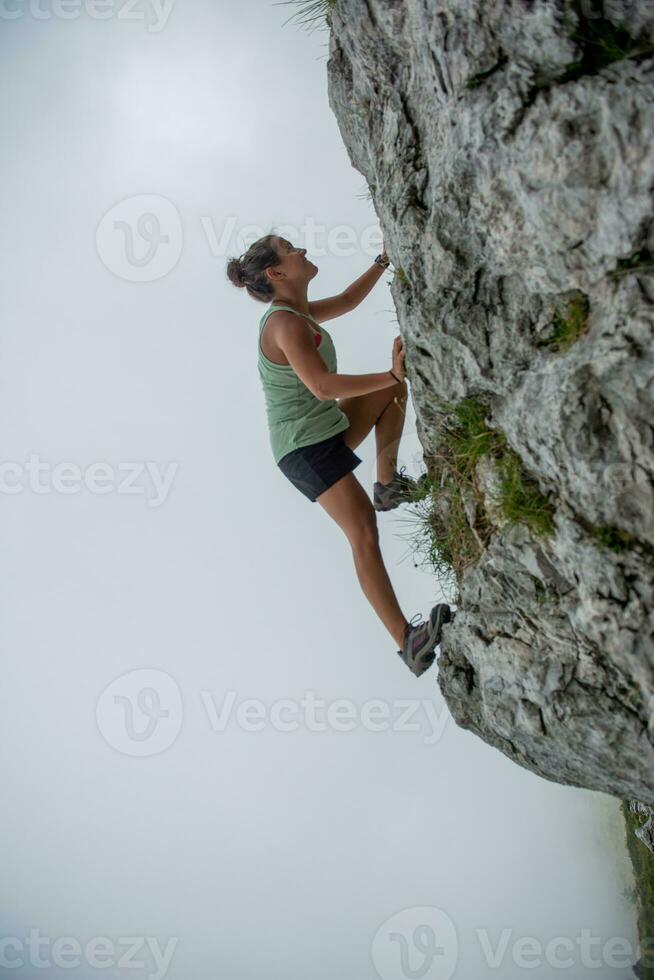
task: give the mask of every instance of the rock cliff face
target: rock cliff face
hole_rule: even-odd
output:
[[[567,0],[337,0],[330,13],[329,97],[352,163],[368,181],[395,274],[392,290],[405,347],[407,372],[449,564],[459,572],[459,610],[442,643],[438,681],[455,720],[523,766],[549,779],[650,803],[654,800],[654,265],[654,5],[648,0]]]

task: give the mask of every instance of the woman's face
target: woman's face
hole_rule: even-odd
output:
[[[318,272],[318,267],[306,258],[306,249],[296,247],[286,238],[278,237],[276,250],[279,258],[279,264],[277,268],[282,270],[290,282],[305,282],[312,278]]]

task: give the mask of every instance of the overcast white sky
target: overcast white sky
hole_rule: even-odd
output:
[[[584,929],[594,958],[611,937],[636,944],[635,910],[620,894],[631,881],[617,799],[542,781],[453,724],[440,695],[434,670],[413,678],[358,586],[348,543],[337,526],[286,481],[272,461],[256,363],[257,324],[265,308],[226,282],[225,259],[246,247],[238,235],[248,224],[287,232],[310,221],[325,230],[315,243],[297,236],[319,268],[309,298],[338,292],[365,270],[378,248],[366,250],[362,234],[379,226],[362,177],[351,167],[327,99],[326,34],[283,25],[293,8],[258,0],[240,4],[187,0],[158,13],[148,5],[50,5],[6,0],[0,22],[2,57],[3,285],[2,395],[4,676],[0,695],[3,771],[0,976],[167,977],[177,980],[479,978],[560,977],[629,978],[629,967],[590,966],[584,950]],[[346,374],[386,370],[397,331],[387,274],[355,313],[327,324]],[[383,551],[406,618],[426,613],[440,595],[432,576],[411,562],[405,509],[379,516]],[[411,407],[401,459],[416,474],[422,470]],[[355,473],[371,494],[374,466],[372,435],[358,450],[364,461]],[[349,226],[357,243],[348,254],[335,254],[333,232]],[[152,951],[172,942],[172,960],[156,972]],[[544,948],[558,937],[559,968]],[[310,698],[324,702],[313,719]],[[141,942],[128,954],[125,936]]]

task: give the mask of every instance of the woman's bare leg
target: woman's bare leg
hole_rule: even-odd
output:
[[[363,592],[397,645],[401,649],[407,621],[401,609],[387,573],[379,546],[379,542],[376,513],[367,494],[352,472],[348,473],[318,497],[317,501],[342,529],[348,538],[352,551],[357,576]]]
[[[407,621],[401,610],[387,573],[378,543],[372,541],[367,544],[351,545],[357,577],[364,593],[400,649],[401,650]]]
[[[355,450],[373,428],[375,428],[377,480],[382,483],[388,483],[392,478],[397,462],[397,454],[404,423],[406,402],[408,390],[406,380],[388,388],[363,395],[338,399],[339,408],[349,417],[350,427],[343,432],[345,443]]]
[[[375,433],[377,460],[377,480],[384,485],[390,482],[397,465],[397,453],[404,425],[406,396],[398,393],[382,412],[375,425]]]

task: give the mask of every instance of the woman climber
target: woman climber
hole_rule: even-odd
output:
[[[259,373],[265,397],[270,442],[275,462],[290,482],[312,502],[317,501],[346,534],[352,550],[356,572],[362,590],[398,646],[398,654],[417,677],[433,663],[443,625],[452,619],[448,604],[436,604],[425,622],[406,621],[388,576],[380,550],[376,512],[390,510],[411,499],[421,485],[396,469],[398,447],[402,432],[407,391],[402,339],[394,338],[391,371],[353,376],[337,373],[337,359],[332,337],[319,323],[343,315],[359,305],[390,263],[384,249],[368,270],[339,295],[311,302],[307,299],[308,285],[318,272],[318,267],[306,258],[306,249],[296,247],[284,237],[269,234],[254,242],[241,257],[228,260],[227,276],[234,285],[246,288],[252,299],[271,304],[260,320],[258,351]],[[375,427],[377,480],[373,485],[373,502],[352,472],[362,461],[354,450]]]

